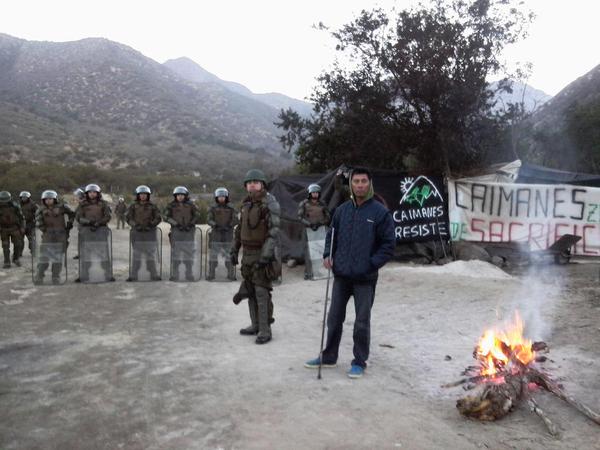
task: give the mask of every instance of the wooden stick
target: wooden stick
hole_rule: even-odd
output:
[[[553,381],[546,375],[535,369],[530,368],[529,371],[533,376],[532,381],[533,381],[548,391],[552,393],[567,403],[572,406],[591,420],[600,425],[600,414],[599,414],[592,410],[586,405],[577,400],[565,392]]]
[[[527,401],[531,411],[540,417],[546,426],[551,435],[557,438],[560,438],[560,432],[556,426],[549,418],[539,406],[535,400],[530,396]]]
[[[441,385],[442,388],[450,388],[459,386],[466,383],[476,383],[485,379],[489,377],[486,376],[480,375],[477,376],[469,377],[461,379],[457,381]]]

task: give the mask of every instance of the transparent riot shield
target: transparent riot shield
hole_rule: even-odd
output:
[[[309,278],[313,280],[326,279],[328,272],[323,265],[323,256],[327,231],[326,226],[321,226],[316,231],[306,227],[306,238],[305,257],[306,273],[308,274]]]
[[[170,268],[170,281],[187,281],[191,282],[200,281],[202,274],[202,246],[203,242],[201,229],[195,227],[188,231],[183,231],[173,227],[169,235],[171,247]]]
[[[207,231],[206,235],[207,249],[206,256],[205,277],[207,281],[234,281],[237,279],[236,274],[236,267],[231,264],[230,259],[230,252],[233,240],[233,230],[221,231],[212,229]]]
[[[130,230],[129,263],[129,281],[157,281],[161,279],[162,275],[162,231],[158,226],[147,231],[140,231],[133,229]]]
[[[112,263],[112,235],[111,231],[108,227],[104,226],[98,228],[85,226],[79,228],[78,239],[79,261],[79,280],[84,283],[98,283],[110,281],[114,281]]]
[[[67,279],[67,260],[66,256],[67,240],[67,235],[65,230],[48,230],[43,233],[37,228],[33,236],[32,255],[32,273],[33,283],[37,285],[64,284]]]

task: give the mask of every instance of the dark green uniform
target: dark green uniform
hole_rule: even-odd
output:
[[[199,223],[200,217],[199,211],[195,204],[190,200],[186,198],[182,203],[175,200],[169,203],[165,209],[165,221],[171,225],[171,229],[175,228],[183,233],[190,233],[189,245],[193,247],[189,249],[191,254],[194,254],[196,250],[194,237],[195,225]],[[172,233],[169,233],[169,240],[171,244],[172,258],[172,272],[177,274],[181,263],[185,264],[186,276],[187,281],[193,281],[193,260],[187,257],[180,251],[176,251],[172,241]]]
[[[328,209],[324,203],[319,199],[315,200],[305,199],[299,205],[297,216],[306,227],[317,228],[323,225],[328,225],[330,221],[330,214]]]
[[[233,240],[233,232],[234,228],[238,223],[237,213],[234,208],[227,203],[223,204],[217,203],[208,210],[207,224],[211,227],[209,242],[210,247],[208,280],[215,278],[215,271],[218,264],[219,253],[225,249],[229,252],[229,247]],[[227,257],[226,264],[229,280],[235,280],[233,266]]]
[[[165,209],[165,221],[173,227],[184,229],[190,229],[200,222],[200,214],[198,209],[196,206],[191,200],[187,199],[182,202],[173,201],[169,203]]]
[[[86,197],[79,205],[75,214],[75,219],[78,224],[80,229],[79,240],[80,245],[86,241],[93,242],[106,242],[108,234],[108,224],[111,218],[111,209],[107,202],[99,195],[96,199],[92,200]],[[100,261],[101,266],[105,273],[105,279],[114,281],[112,277],[112,269],[109,260],[105,258]],[[89,280],[89,270],[91,266],[91,261],[81,261],[80,267],[81,267],[80,279]],[[82,237],[84,232],[86,237]]]
[[[331,219],[329,211],[324,202],[319,199],[311,199],[310,197],[300,202],[297,214],[299,219],[305,227],[316,231],[321,226],[325,226],[329,225]],[[310,257],[308,250],[308,246],[306,233],[302,233],[302,237],[304,250],[304,262],[305,266],[304,278],[308,279],[312,277],[312,270],[309,263]]]
[[[73,227],[73,222],[75,218],[75,212],[66,204],[54,204],[50,207],[43,203],[36,213],[36,225],[42,233],[42,244],[62,244],[62,251],[66,252],[68,240],[68,233]],[[42,283],[46,271],[50,265],[48,255],[41,254],[38,258],[37,272],[35,277],[36,283]],[[62,269],[62,263],[57,261],[52,263],[51,271],[53,283],[58,283]],[[49,246],[41,245],[42,253],[47,250]]]
[[[271,298],[272,282],[279,277],[280,267],[275,259],[275,248],[277,244],[280,222],[280,207],[275,197],[268,193],[264,189],[259,192],[251,194],[244,200],[241,209],[240,223],[235,231],[232,249],[232,260],[236,262],[239,249],[243,249],[241,272],[244,279],[237,295],[241,298],[248,297],[249,308],[251,323],[250,327],[239,331],[243,334],[249,334],[258,333],[257,342],[270,339],[273,306]]]
[[[8,269],[11,265],[10,254],[10,246],[11,240],[13,245],[13,261],[16,265],[20,266],[19,258],[21,254],[24,245],[23,236],[25,232],[25,221],[21,209],[17,203],[10,200],[0,202],[0,236],[2,243],[2,247],[4,255],[4,267]]]
[[[28,246],[30,253],[32,252],[34,235],[35,231],[36,213],[40,207],[28,197],[25,201],[21,200],[21,208],[25,221],[25,235],[28,241]]]
[[[127,204],[123,201],[119,201],[116,206],[115,209],[115,213],[117,217],[117,229],[123,228],[124,229],[125,228],[126,218],[126,213],[128,208]]]
[[[157,268],[157,256],[150,250],[158,247],[156,227],[162,220],[160,212],[157,206],[153,203],[149,201],[142,202],[138,199],[128,207],[126,215],[126,221],[132,227],[131,242],[133,251],[131,272],[130,275],[132,280],[137,279],[138,273],[141,266],[141,261],[143,257],[146,261],[146,265],[152,280],[156,280],[160,279]]]

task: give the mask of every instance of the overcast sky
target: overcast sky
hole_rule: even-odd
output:
[[[117,0],[88,1],[84,0],[15,0],[3,3],[0,13],[0,32],[29,40],[66,41],[90,37],[104,37],[130,46],[161,63],[168,59],[186,56],[221,78],[242,83],[255,92],[280,92],[296,98],[304,98],[310,94],[317,75],[330,66],[335,54],[333,41],[326,32],[314,30],[312,25],[321,21],[334,28],[348,22],[362,9],[370,9],[376,4],[388,8],[394,5],[398,8],[415,2],[408,0],[381,0],[377,2],[365,0],[222,0],[218,1],[184,0],[157,1]],[[597,23],[600,11],[600,0],[525,0],[538,16],[530,30],[530,37],[505,53],[509,61],[530,61],[535,66],[529,83],[553,96],[570,82],[600,64],[600,57],[596,52],[600,37],[600,27]]]

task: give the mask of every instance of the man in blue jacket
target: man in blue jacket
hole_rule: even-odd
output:
[[[350,295],[354,297],[356,316],[353,335],[354,345],[353,351],[354,357],[347,375],[351,378],[360,378],[364,372],[369,354],[370,334],[370,317],[378,275],[378,270],[392,258],[395,245],[394,225],[389,209],[373,199],[373,185],[370,170],[363,168],[355,168],[352,172],[350,178],[351,198],[336,209],[331,225],[335,230],[331,256],[329,253],[332,231],[328,231],[324,255],[324,267],[332,269],[334,276],[332,299],[327,321],[327,343],[322,355],[323,360],[322,367],[332,367],[336,365],[347,305]],[[319,368],[320,357],[304,363],[306,368]]]

